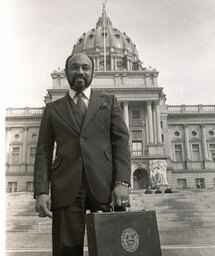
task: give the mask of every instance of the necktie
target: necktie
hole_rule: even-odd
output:
[[[84,115],[86,111],[86,105],[83,99],[84,93],[82,92],[78,93],[77,94],[78,98],[77,102],[77,106],[79,109],[82,115]]]

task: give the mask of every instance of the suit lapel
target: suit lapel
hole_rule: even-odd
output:
[[[103,101],[101,95],[96,92],[92,91],[91,94],[90,100],[86,114],[86,115],[83,122],[82,127],[82,132],[85,129],[89,122],[93,117],[101,105]]]
[[[80,134],[80,129],[76,122],[74,115],[71,109],[71,107],[69,101],[69,96],[67,93],[67,95],[55,104],[55,109],[56,111],[63,120],[77,133]]]

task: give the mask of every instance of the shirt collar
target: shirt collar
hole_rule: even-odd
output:
[[[90,99],[91,91],[91,86],[88,87],[84,90],[83,91],[85,97],[89,100]],[[74,97],[75,97],[77,92],[74,90],[70,88],[69,89],[69,94],[72,99],[74,99]]]

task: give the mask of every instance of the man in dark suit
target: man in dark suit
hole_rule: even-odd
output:
[[[53,250],[53,256],[79,256],[83,255],[83,243],[85,228],[85,214],[87,209],[93,211],[102,211],[106,212],[110,211],[110,204],[121,206],[127,206],[129,202],[130,164],[129,137],[127,128],[123,119],[120,107],[115,96],[110,96],[92,91],[90,85],[92,80],[94,67],[92,59],[86,55],[80,53],[69,57],[66,62],[66,73],[70,88],[68,94],[63,98],[47,104],[42,117],[35,161],[34,180],[34,196],[36,199],[35,207],[40,217],[52,217],[53,229],[52,228]],[[54,162],[52,164],[54,144],[56,143],[56,153]],[[51,185],[51,197],[49,197],[49,182]]]

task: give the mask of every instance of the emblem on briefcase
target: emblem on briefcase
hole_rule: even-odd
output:
[[[131,228],[128,228],[124,230],[121,235],[121,243],[123,248],[128,252],[132,252],[136,251],[139,246],[139,238],[138,234],[135,230]]]

